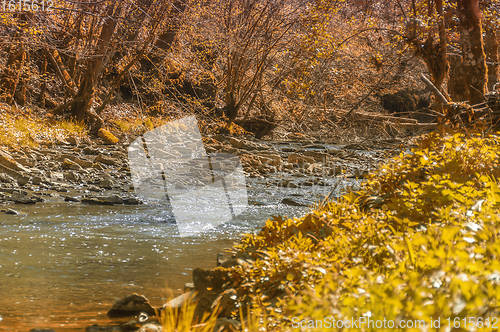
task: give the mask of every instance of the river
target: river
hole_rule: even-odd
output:
[[[232,221],[219,226],[215,229],[192,237],[180,237],[172,215],[165,206],[150,204],[135,206],[97,206],[63,202],[61,197],[50,198],[46,202],[33,205],[17,205],[11,206],[23,214],[17,216],[2,214],[0,220],[0,331],[28,331],[34,328],[50,328],[56,331],[83,331],[87,326],[95,324],[108,325],[112,323],[105,314],[115,301],[133,293],[144,294],[153,306],[160,306],[166,301],[182,292],[184,284],[192,281],[191,275],[194,268],[212,268],[216,266],[216,256],[232,246],[245,233],[258,231],[270,215],[302,216],[311,208],[290,206],[281,203],[282,197],[289,196],[317,202],[330,190],[330,186],[316,186],[294,189],[271,186],[265,180],[247,179],[249,207]],[[330,184],[340,180],[331,178]]]

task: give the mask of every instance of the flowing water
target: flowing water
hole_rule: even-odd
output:
[[[240,233],[256,232],[270,215],[301,216],[310,208],[286,206],[280,203],[284,196],[294,195],[317,202],[329,191],[330,187],[315,187],[292,189],[268,186],[265,180],[248,180],[249,206],[246,211],[228,223],[193,237],[180,237],[171,213],[164,206],[152,204],[133,206],[97,206],[63,202],[61,198],[51,198],[46,202],[28,206],[17,205],[11,206],[23,214],[16,216],[1,214],[0,219],[0,331],[28,331],[33,328],[51,328],[57,331],[83,331],[85,327],[93,324],[106,325],[112,323],[105,314],[116,300],[133,293],[144,294],[153,306],[160,306],[168,299],[182,292],[184,284],[192,281],[192,269],[197,268],[215,268],[217,254],[222,253],[240,239]]]

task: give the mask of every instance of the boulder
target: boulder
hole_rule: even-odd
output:
[[[142,312],[146,312],[149,316],[155,315],[155,311],[151,305],[150,305],[148,300],[145,296],[136,294],[132,294],[125,297],[115,302],[109,311],[108,310],[107,316],[111,318],[128,317],[133,317],[138,315]]]

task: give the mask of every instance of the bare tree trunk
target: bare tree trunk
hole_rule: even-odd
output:
[[[102,27],[99,41],[96,52],[96,56],[89,61],[85,70],[82,81],[75,99],[83,98],[74,104],[71,110],[72,116],[78,121],[85,121],[86,118],[92,105],[95,82],[101,70],[101,66],[115,29],[117,24],[117,21],[111,17],[113,14],[114,5],[111,5],[108,10],[107,17]],[[114,15],[119,15],[121,11],[121,2],[114,13]]]
[[[433,36],[434,32],[430,31],[422,49],[420,51],[431,75],[433,83],[440,92],[442,94],[449,100],[450,98],[445,90],[444,91],[443,84],[444,80],[448,77],[449,67],[446,48],[447,42],[446,30],[444,21],[442,0],[436,0],[436,7],[439,17],[438,27],[439,37],[439,41],[435,43]],[[432,3],[428,2],[429,17],[432,13]]]
[[[12,46],[5,68],[4,72],[0,80],[0,90],[2,94],[0,97],[0,100],[9,104],[12,104],[14,96],[17,86],[22,68],[26,59],[26,51],[23,45],[21,44],[17,46]]]
[[[466,87],[468,91],[468,98],[471,105],[483,102],[487,81],[487,76],[486,57],[484,52],[480,9],[478,6],[478,0],[457,0],[460,22],[460,31],[464,71],[464,78]]]
[[[40,93],[38,97],[38,101],[40,102],[41,106],[41,107],[45,107],[45,101],[46,97],[45,96],[47,88],[47,77],[46,73],[48,61],[47,60],[47,56],[46,53],[43,57],[43,60],[41,64],[40,71],[40,75],[42,79],[42,82],[40,86]]]
[[[484,43],[484,47],[487,60],[492,64],[488,64],[488,90],[491,91],[493,87],[499,80],[499,59],[500,61],[499,52],[498,37],[495,31],[490,28],[485,29]]]

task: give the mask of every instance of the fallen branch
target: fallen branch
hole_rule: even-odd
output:
[[[421,80],[433,91],[436,96],[443,104],[447,104],[448,102],[448,101],[444,96],[429,79],[425,77],[425,75],[421,73],[420,76]]]
[[[58,115],[62,113],[65,109],[74,105],[74,104],[83,100],[86,98],[88,98],[90,94],[87,94],[75,99],[73,99],[57,107],[50,111],[48,112],[54,115]]]

